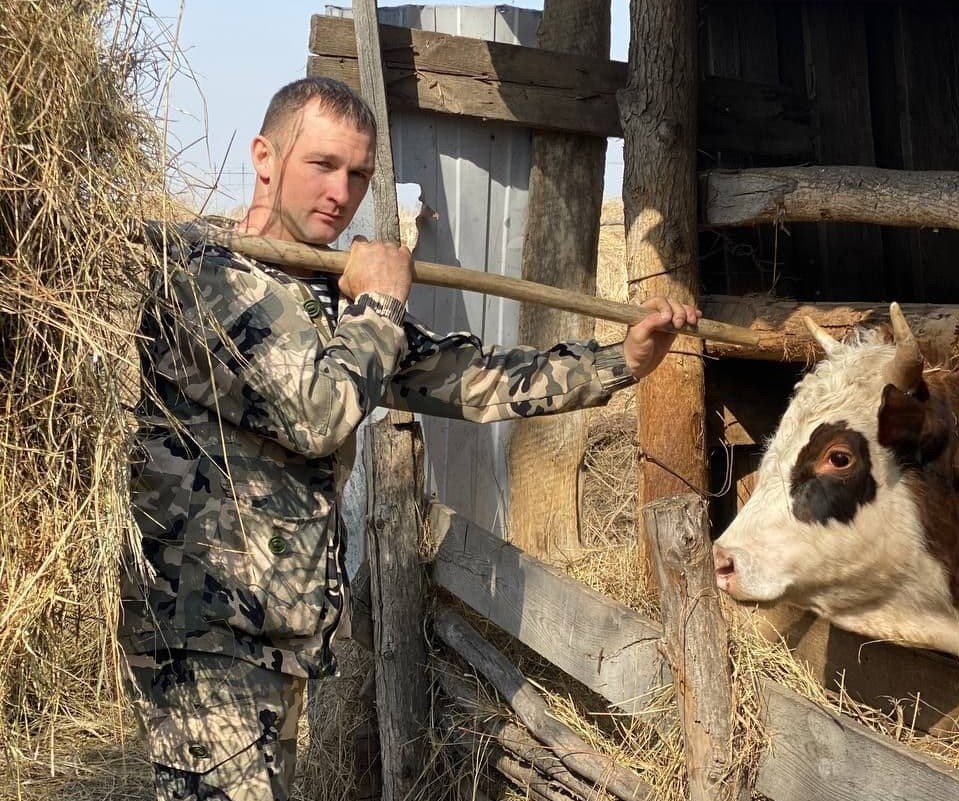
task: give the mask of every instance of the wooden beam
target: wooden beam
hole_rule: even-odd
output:
[[[426,610],[426,580],[419,562],[421,506],[423,496],[423,446],[419,429],[408,412],[392,411],[386,418],[367,428],[368,525],[367,530],[374,637],[375,705],[380,748],[383,801],[399,801],[414,795],[427,754],[425,733],[429,716],[428,681],[426,670],[426,648],[420,633]],[[375,236],[379,241],[401,242],[387,103],[385,94],[376,0],[354,0],[355,36],[361,91],[376,119],[377,130],[374,173],[372,179]]]
[[[596,58],[541,50],[470,38],[384,25],[381,30],[385,59],[384,77],[391,100],[399,108],[415,108],[467,116],[501,120],[549,130],[568,130],[600,136],[616,135],[618,120],[613,92],[624,84],[625,65]],[[352,84],[351,23],[347,20],[317,15],[313,16],[308,74],[327,74]]]
[[[776,801],[865,801],[882,798],[891,801],[922,801],[959,798],[959,772],[947,768],[942,763],[897,743],[890,737],[879,735],[852,721],[829,712],[783,687],[767,681],[763,685],[766,714],[766,727],[769,743],[758,770],[755,791]]]
[[[809,304],[797,301],[772,299],[765,295],[733,296],[712,295],[702,297],[701,309],[712,319],[751,330],[758,336],[759,345],[734,346],[711,342],[706,349],[705,354],[710,357],[786,361],[811,364],[821,356],[821,352],[808,334],[802,318],[808,316],[840,340],[857,326],[880,327],[889,332],[888,305],[863,302]],[[959,365],[959,305],[902,304],[903,310],[920,343],[920,347],[929,364],[951,369]]]
[[[390,109],[417,110],[481,118],[532,128],[607,137],[623,136],[615,93],[626,86],[626,64],[616,61],[385,25],[380,25],[384,76]],[[815,132],[810,100],[781,86],[708,77],[701,82],[699,147],[708,151],[748,147],[752,153],[810,159]],[[359,83],[352,21],[318,14],[312,18],[308,74],[334,77],[358,89]]]
[[[532,138],[532,160],[522,258],[522,279],[562,288],[586,296],[596,295],[596,272],[606,147],[606,138],[577,134],[537,131]],[[528,553],[542,558],[572,553],[582,547],[580,525],[582,466],[587,445],[588,412],[581,410],[567,414],[520,420],[513,425],[508,448],[509,492],[509,529],[512,542]],[[610,0],[547,0],[539,30],[540,47],[576,54],[608,55],[610,34]],[[561,341],[592,338],[596,321],[566,312],[528,304],[519,307],[518,342],[546,350]],[[541,491],[545,484],[551,488],[549,494]]]
[[[656,691],[669,682],[657,644],[663,633],[655,624],[485,531],[441,504],[432,504],[429,514],[430,532],[439,548],[431,566],[432,579],[472,608],[623,711],[635,716],[642,713]]]
[[[715,581],[705,502],[698,495],[686,494],[662,499],[644,507],[643,512],[659,588],[667,656],[673,677],[683,734],[690,801],[732,801],[739,798],[739,771],[735,769],[732,750],[735,715],[732,702],[733,692],[729,654],[729,637]]]
[[[726,170],[713,170],[705,174],[705,225],[710,226],[739,226],[759,223],[832,221],[906,227],[959,228],[959,172],[935,171],[905,171],[855,166],[816,166]]]

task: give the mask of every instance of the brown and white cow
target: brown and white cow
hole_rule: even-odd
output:
[[[842,627],[872,637],[959,654],[959,375],[945,370],[924,370],[918,346],[897,304],[890,306],[896,344],[884,344],[877,333],[861,333],[850,343],[840,343],[810,321],[806,323],[827,356],[797,384],[793,398],[763,456],[755,489],[741,511],[713,547],[717,584],[737,600],[758,602],[782,600],[811,609]]]

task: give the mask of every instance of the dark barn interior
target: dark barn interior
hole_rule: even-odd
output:
[[[700,168],[799,165],[856,165],[905,170],[958,170],[959,160],[959,5],[921,1],[908,3],[869,2],[751,3],[706,2],[700,9],[700,69],[702,77],[746,81],[764,85],[766,101],[772,110],[764,135],[737,138],[734,128],[723,139],[727,146],[720,150],[700,150]],[[957,230],[911,229],[844,223],[790,223],[703,232],[700,243],[704,292],[730,294],[761,292],[808,301],[883,301],[959,303],[959,284],[954,277],[954,256],[959,240]]]

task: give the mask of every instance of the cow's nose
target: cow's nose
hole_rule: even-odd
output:
[[[720,546],[714,544],[713,549],[714,566],[717,577],[727,577],[735,573],[735,564],[732,556],[724,549]]]

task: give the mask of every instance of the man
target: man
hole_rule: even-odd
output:
[[[146,571],[130,570],[124,587],[121,638],[130,672],[134,702],[154,763],[158,799],[287,800],[294,770],[297,725],[306,680],[334,672],[333,643],[348,612],[343,535],[336,498],[351,467],[355,429],[378,404],[485,422],[605,404],[613,391],[632,384],[660,363],[673,337],[654,328],[697,321],[699,311],[659,298],[645,304],[656,313],[629,329],[624,344],[601,348],[594,342],[560,344],[548,351],[486,347],[470,334],[438,335],[404,314],[413,265],[407,247],[359,240],[353,243],[347,269],[339,280],[255,262],[208,243],[197,247],[165,276],[145,311],[142,353],[144,396],[139,408],[139,453],[133,468],[133,509],[141,531]],[[376,125],[365,103],[342,84],[326,79],[305,79],[286,86],[273,98],[250,152],[257,178],[250,209],[239,230],[318,246],[331,242],[346,228],[367,190],[374,164]]]

